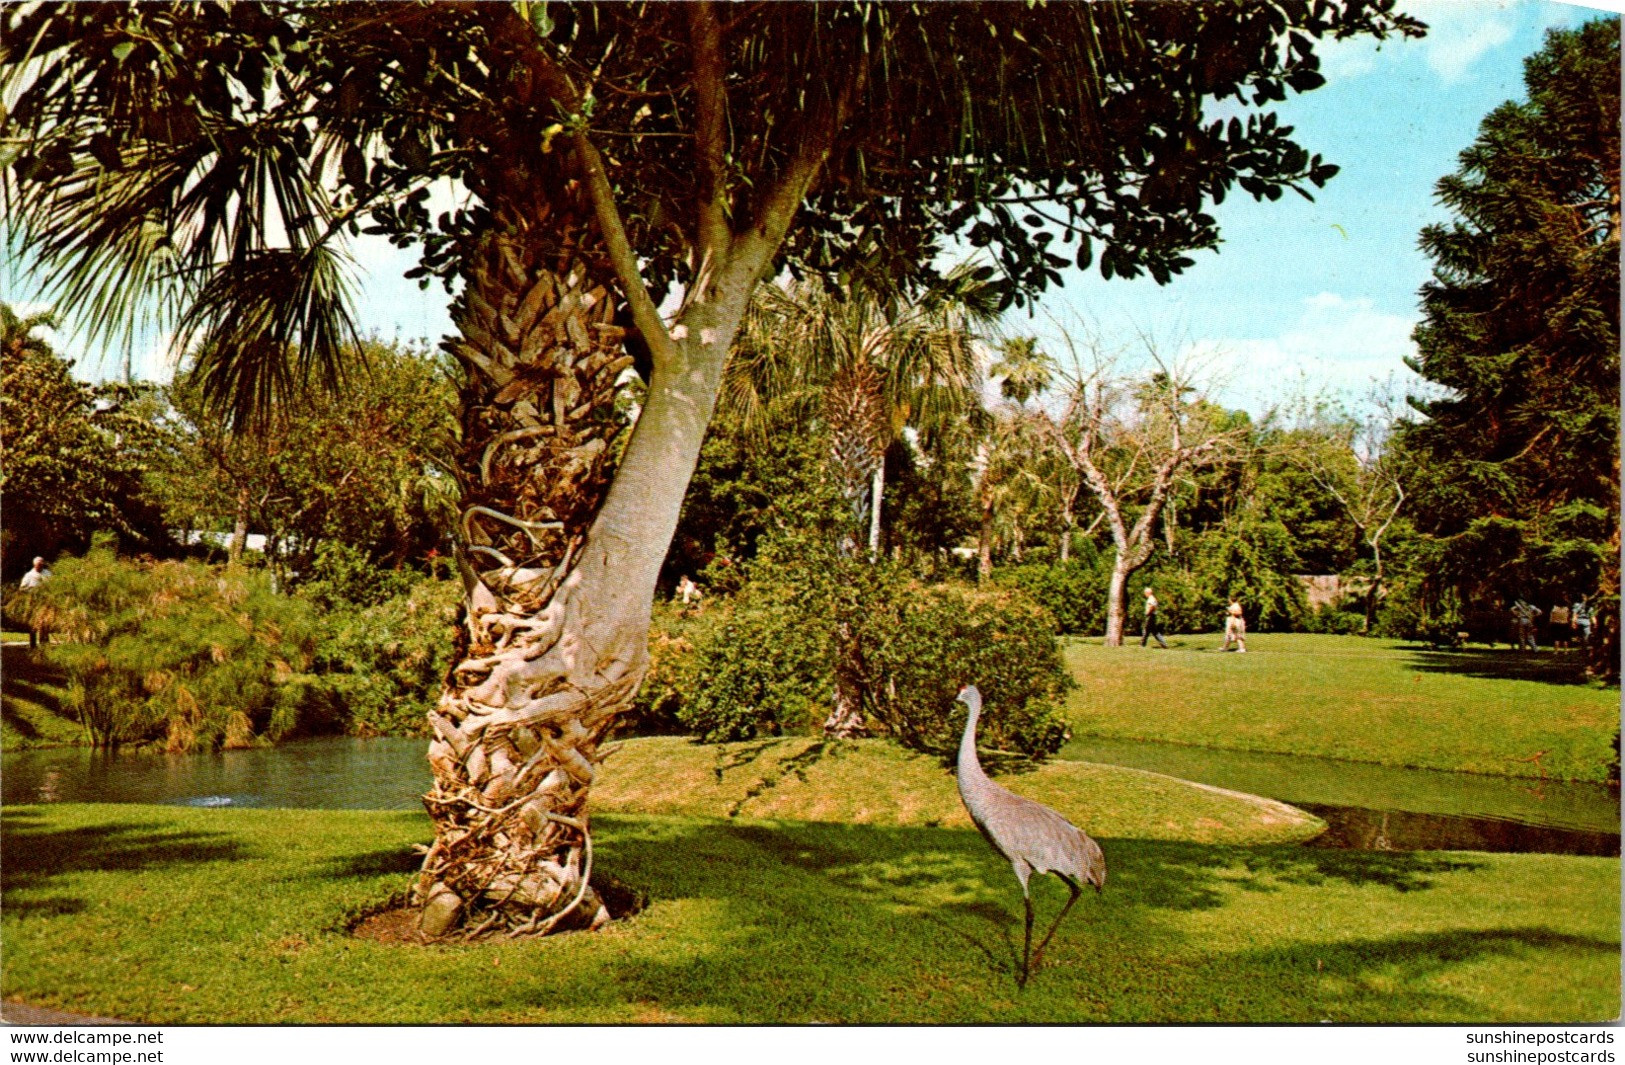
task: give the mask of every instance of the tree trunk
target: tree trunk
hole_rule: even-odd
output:
[[[493,227],[454,314],[463,337],[449,345],[467,370],[460,476],[464,493],[458,561],[468,589],[461,660],[448,677],[430,721],[436,736],[428,752],[436,782],[424,801],[437,830],[417,881],[421,931],[430,936],[540,935],[610,917],[591,884],[592,842],[586,808],[600,741],[630,702],[647,667],[647,638],[656,581],[713,411],[723,366],[757,271],[731,270],[722,283],[697,285],[664,357],[656,360],[636,426],[610,481],[615,380],[629,364],[607,290],[594,279],[608,274],[575,240],[585,228],[537,210],[528,223],[508,217]]]
[[[1126,583],[1131,571],[1121,551],[1114,562],[1108,588],[1108,596],[1105,641],[1105,646],[1122,646],[1125,623],[1125,605],[1124,598]]]
[[[228,563],[234,564],[240,561],[245,547],[248,530],[250,494],[247,488],[239,488],[236,500],[234,530],[228,545]]]
[[[835,686],[833,707],[823,726],[826,735],[836,738],[851,738],[863,735],[865,731],[862,704],[861,648],[857,644],[854,628],[850,621],[843,619],[837,623],[835,635]]]
[[[870,507],[869,552],[871,560],[879,558],[881,527],[881,509],[884,491],[885,476],[884,455],[875,467],[872,479]]]
[[[994,508],[991,501],[984,500],[982,504],[982,514],[979,532],[978,553],[978,581],[986,583],[992,576],[992,550],[994,530]]]

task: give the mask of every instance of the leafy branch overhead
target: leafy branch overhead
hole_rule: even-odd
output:
[[[134,293],[151,291],[188,336],[243,352],[216,374],[217,399],[246,392],[269,400],[297,383],[340,375],[339,349],[349,330],[340,235],[366,227],[425,250],[419,276],[452,279],[500,210],[589,194],[601,223],[604,263],[618,266],[623,298],[650,309],[755,239],[794,273],[928,280],[936,253],[950,240],[988,249],[1006,306],[1058,282],[1068,264],[1166,281],[1192,264],[1188,251],[1216,246],[1218,227],[1204,208],[1238,187],[1259,199],[1321,186],[1337,168],[1303,149],[1265,107],[1321,84],[1316,39],[1422,32],[1391,4],[1280,0],[1263,4],[771,4],[709,5],[131,3],[16,7],[8,12],[0,63],[17,104],[5,119],[5,188],[9,234],[50,272],[58,305],[89,308],[96,328],[118,332],[146,312]],[[467,207],[430,217],[428,184],[452,177],[473,194]],[[1241,114],[1209,121],[1210,102]],[[271,286],[300,300],[266,301]]]

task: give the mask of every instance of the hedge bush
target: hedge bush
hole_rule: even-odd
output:
[[[1045,564],[1033,562],[1001,568],[995,571],[996,582],[1004,586],[1018,588],[1050,612],[1061,633],[1071,635],[1098,635],[1105,630],[1106,601],[1110,574],[1109,563],[1070,560],[1064,563]]]
[[[456,644],[456,623],[461,605],[461,589],[457,581],[420,578],[398,594],[370,605],[340,602],[323,617],[314,661],[331,704],[331,711],[345,731],[358,735],[428,736],[426,716],[438,697],[442,681],[453,664]]]
[[[958,584],[926,585],[900,565],[842,558],[832,551],[803,542],[769,545],[750,568],[747,581],[731,602],[709,604],[706,621],[692,626],[682,637],[692,645],[692,664],[660,666],[661,698],[676,703],[675,716],[704,740],[716,742],[816,730],[831,707],[835,680],[836,630],[843,619],[853,628],[865,711],[872,726],[912,748],[946,754],[956,747],[964,718],[953,698],[963,683],[976,683],[986,697],[982,744],[1036,759],[1052,754],[1067,738],[1057,700],[1070,682],[1055,647],[1055,618],[1029,596],[1014,587],[985,591]]]
[[[108,747],[161,740],[168,751],[248,746],[283,736],[299,728],[304,710],[320,705],[319,680],[310,672],[318,628],[314,611],[305,603],[273,592],[268,575],[241,567],[212,568],[195,562],[135,562],[118,559],[107,540],[101,540],[82,558],[64,558],[55,565],[53,578],[37,591],[32,606],[36,622],[69,642],[48,645],[42,653],[66,674],[67,710],[82,723],[94,745]]]

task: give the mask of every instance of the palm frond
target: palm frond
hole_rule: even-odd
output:
[[[313,384],[335,390],[349,373],[347,363],[365,358],[350,308],[350,289],[341,252],[321,244],[300,252],[284,249],[260,250],[220,266],[188,308],[180,323],[179,335],[182,348],[197,347],[197,360],[193,371],[207,405],[241,430],[263,427],[279,407]]]

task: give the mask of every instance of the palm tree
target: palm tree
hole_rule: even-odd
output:
[[[907,430],[928,435],[980,414],[976,328],[990,324],[997,315],[997,297],[987,283],[988,272],[964,264],[911,300],[891,287],[873,283],[857,285],[839,294],[814,281],[786,287],[771,285],[759,289],[744,336],[724,378],[723,403],[748,426],[761,426],[769,409],[786,409],[821,419],[828,440],[830,468],[850,508],[852,523],[842,539],[842,551],[854,556],[866,531],[870,559],[880,556],[886,449]],[[851,618],[836,618],[835,702],[823,729],[830,736],[854,736],[863,730],[861,653]]]
[[[857,284],[840,293],[812,280],[789,286],[767,285],[759,290],[739,346],[725,373],[722,404],[748,426],[761,427],[770,410],[787,408],[807,416],[820,415],[831,438],[830,463],[853,510],[855,541],[866,532],[871,558],[879,554],[886,449],[908,431],[929,438],[955,423],[979,417],[981,372],[976,346],[998,315],[998,294],[986,269],[963,263],[912,298],[891,286],[875,282]]]

